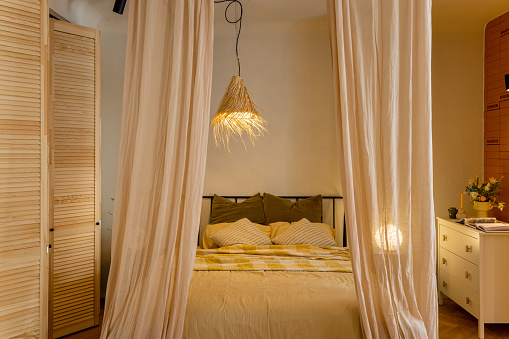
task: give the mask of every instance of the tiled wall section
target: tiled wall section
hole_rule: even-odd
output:
[[[505,179],[499,199],[509,204],[509,94],[506,90],[504,76],[509,73],[509,11],[501,16],[489,22],[485,30],[485,80],[484,145],[484,179],[492,177],[498,178],[504,175]],[[509,222],[509,207],[503,211],[492,210],[493,216]]]

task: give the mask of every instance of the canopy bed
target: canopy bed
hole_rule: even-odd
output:
[[[266,213],[272,211],[264,205],[265,227],[260,228],[247,218],[225,221],[226,225],[209,236],[220,248],[195,251],[204,178],[209,123],[213,37],[213,0],[140,1],[130,0],[129,24],[121,140],[113,222],[112,260],[107,292],[102,338],[140,337],[167,338],[206,336],[225,337],[248,336],[247,327],[254,337],[303,335],[317,337],[348,335],[363,335],[367,338],[434,338],[438,337],[435,268],[436,251],[432,190],[431,123],[431,1],[364,0],[327,0],[338,136],[350,256],[330,245],[310,247],[274,248],[281,257],[304,256],[298,250],[313,252],[312,261],[321,262],[325,268],[336,267],[334,272],[258,271],[257,267],[281,267],[268,255],[260,262],[246,262],[248,256],[269,254],[271,243],[300,246],[299,237],[310,232],[324,243],[332,241],[318,225],[322,221],[303,216],[280,225]],[[231,241],[233,234],[261,240],[249,248]],[[236,260],[254,269],[238,272]],[[352,273],[344,272],[350,261]],[[218,270],[228,264],[228,270]],[[303,268],[299,263],[293,269]]]

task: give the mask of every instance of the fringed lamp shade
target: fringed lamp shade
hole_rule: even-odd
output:
[[[215,116],[211,123],[213,130],[216,146],[223,144],[229,151],[229,143],[230,137],[234,138],[239,137],[244,144],[243,137],[245,133],[250,139],[253,146],[256,139],[267,131],[265,127],[266,121],[258,114],[254,104],[251,100],[242,78],[239,76],[233,76],[229,85],[221,101]]]

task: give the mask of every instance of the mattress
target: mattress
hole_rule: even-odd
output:
[[[225,265],[231,265],[231,255],[241,255],[241,262],[238,266],[246,269],[224,270],[218,265],[208,265],[210,270],[203,270],[203,256],[212,253],[204,252],[197,256],[197,260],[190,285],[186,312],[183,338],[319,338],[362,338],[353,274],[346,271],[344,263],[337,269],[323,272],[316,268],[321,263],[303,264],[300,260],[321,261],[335,260],[308,250],[303,254],[289,254],[280,250],[276,251],[277,266],[273,264],[274,257],[262,251],[263,255],[253,254],[252,260],[259,263],[269,261],[270,265],[266,264],[255,266],[243,262],[249,255],[244,252],[240,254],[238,248],[234,251],[226,251],[223,255],[228,258]],[[267,270],[259,268],[264,266],[272,268]],[[295,267],[306,267],[299,270]],[[299,261],[295,264],[295,256]],[[330,268],[335,265],[325,265]]]

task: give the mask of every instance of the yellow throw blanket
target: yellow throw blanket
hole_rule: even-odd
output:
[[[349,252],[347,248],[335,247],[328,247],[322,248],[309,245],[279,245],[259,246],[243,245],[236,245],[214,249],[197,249],[194,270],[197,271],[292,271],[315,272],[352,272]]]

